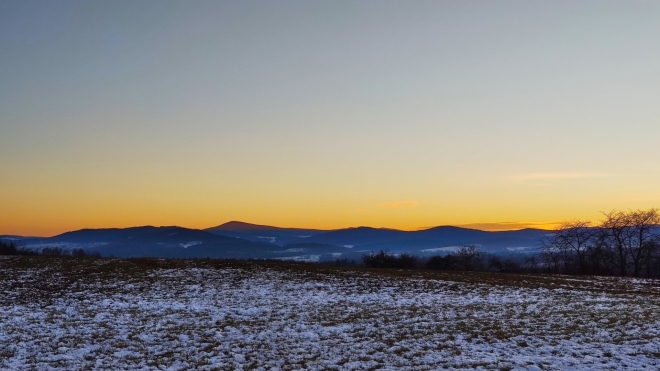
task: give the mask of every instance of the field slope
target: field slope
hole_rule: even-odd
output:
[[[532,370],[587,369],[657,369],[660,364],[660,289],[657,281],[608,278],[582,278],[446,272],[343,270],[296,265],[217,261],[88,259],[51,259],[39,257],[0,258],[0,369],[104,369],[295,370],[453,369]]]

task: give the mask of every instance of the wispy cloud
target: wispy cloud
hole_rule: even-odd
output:
[[[533,173],[521,174],[510,177],[512,178],[510,179],[522,181],[535,180],[564,180],[575,179],[598,178],[611,176],[610,174],[594,173],[578,173],[574,172],[572,173]]]
[[[395,202],[382,203],[378,205],[378,206],[382,208],[392,208],[409,207],[413,207],[418,205],[419,204],[415,201],[397,201]]]

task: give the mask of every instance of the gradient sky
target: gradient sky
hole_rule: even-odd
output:
[[[573,218],[599,220],[601,211],[660,206],[660,1],[324,1],[231,1],[0,1],[0,234],[49,235],[80,228],[168,225],[203,228],[234,220],[283,226],[337,228],[362,225],[409,229],[446,224],[465,225],[488,229],[538,226]]]

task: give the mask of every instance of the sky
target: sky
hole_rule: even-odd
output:
[[[159,225],[207,228],[232,220],[289,227],[336,228],[359,226],[412,229],[451,224],[490,230],[553,226],[564,219],[600,220],[603,211],[660,207],[660,2],[654,1],[214,1],[63,1],[0,0],[0,223],[0,234],[49,236],[75,229]]]

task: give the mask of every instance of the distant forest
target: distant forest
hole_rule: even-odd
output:
[[[40,251],[19,247],[15,242],[5,242],[0,239],[0,255],[12,255],[35,256],[55,256],[63,257],[61,256],[80,257],[100,257],[100,253],[90,253],[86,252],[82,249],[65,250],[57,247],[50,247],[44,248]]]
[[[505,258],[495,255],[486,253],[472,245],[460,247],[455,253],[422,258],[407,253],[399,254],[391,254],[386,251],[382,251],[363,256],[362,262],[365,267],[374,268],[411,269],[448,270],[471,271],[485,271],[507,273],[542,273],[543,269],[536,256],[516,257],[512,256]]]

